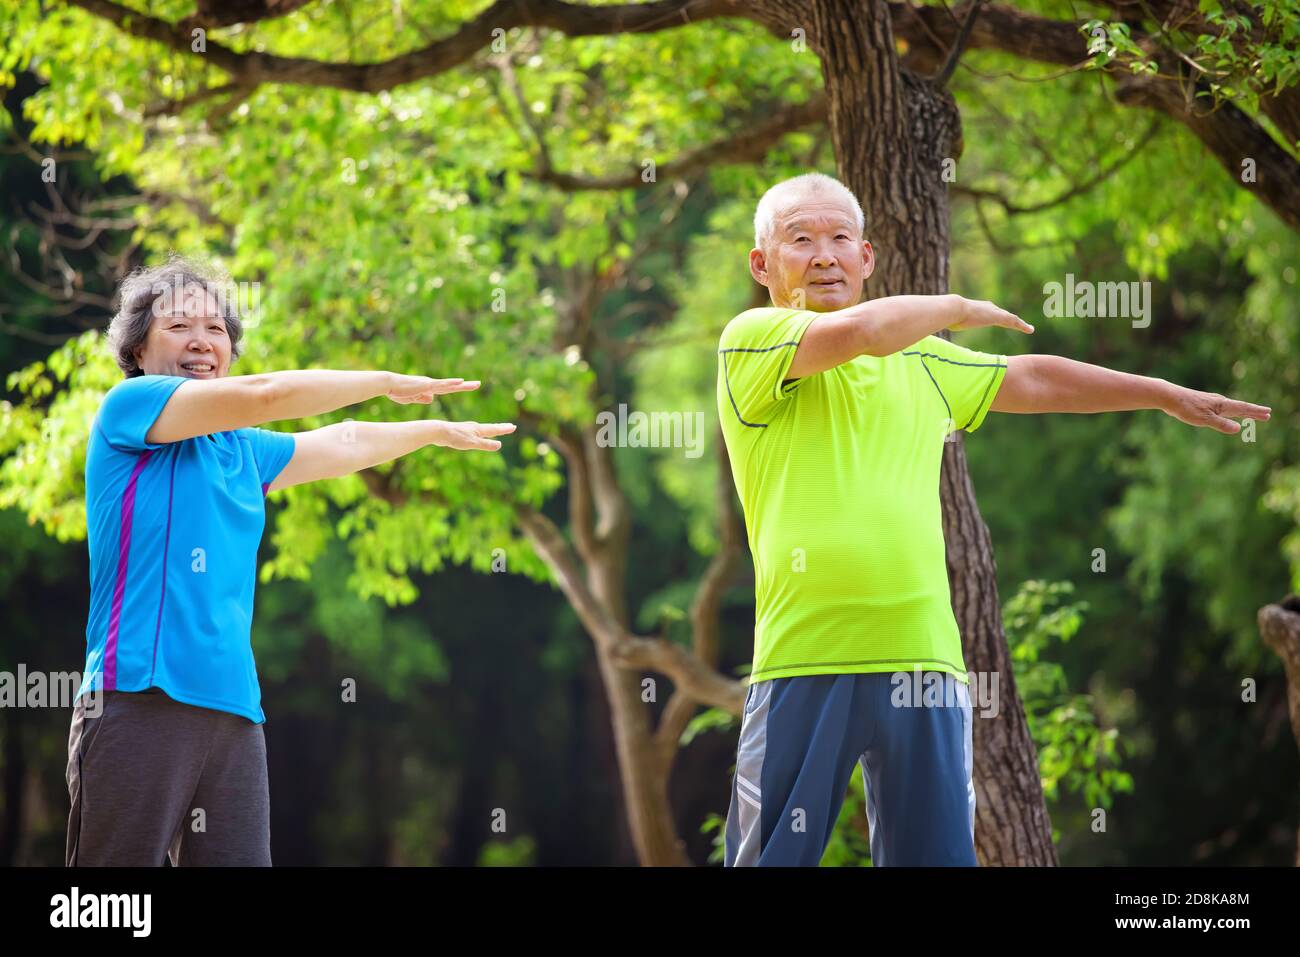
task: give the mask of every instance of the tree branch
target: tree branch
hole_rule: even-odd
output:
[[[1224,102],[1214,111],[1199,111],[1180,83],[1170,81],[1180,75],[1177,57],[1150,38],[1135,31],[1132,40],[1150,51],[1159,66],[1158,75],[1112,73],[1117,103],[1161,111],[1180,122],[1199,139],[1235,181],[1241,182],[1243,160],[1253,160],[1257,172],[1255,182],[1245,185],[1291,228],[1300,231],[1300,165],[1268,132],[1232,103]],[[1064,66],[1076,66],[1088,59],[1086,40],[1077,23],[1042,17],[1005,6],[987,5],[970,31],[969,47],[999,50],[1027,59]],[[953,16],[936,7],[911,8],[896,0],[889,0],[894,32],[910,44],[905,63],[912,70],[937,67],[956,38],[958,27]]]
[[[494,30],[528,26],[553,28],[571,37],[652,32],[721,17],[748,16],[778,33],[771,8],[739,7],[730,0],[674,0],[592,7],[555,0],[500,0],[449,36],[391,59],[368,63],[337,63],[251,51],[238,52],[209,38],[203,58],[231,75],[242,87],[272,82],[334,87],[372,93],[445,72],[466,62],[491,41]],[[1003,50],[1025,59],[1076,67],[1088,59],[1086,42],[1077,22],[1053,20],[1003,5],[982,5],[979,17],[954,18],[982,0],[968,0],[951,11],[931,6],[913,8],[897,0],[887,0],[894,34],[909,43],[904,65],[912,70],[941,71],[965,27],[968,48]],[[1178,75],[1173,52],[1156,50],[1161,75],[1117,76],[1117,99],[1122,104],[1157,109],[1186,124],[1236,180],[1241,174],[1242,160],[1253,160],[1258,171],[1252,190],[1292,228],[1300,231],[1300,164],[1261,127],[1230,102],[1207,115],[1197,113],[1187,98],[1170,89],[1169,77]],[[179,25],[131,9],[109,0],[69,0],[73,5],[113,23],[130,35],[153,40],[185,54],[192,54],[190,34]],[[597,182],[600,188],[636,183],[622,177]],[[590,181],[574,178],[567,181],[569,188],[593,188]],[[1134,35],[1135,42],[1158,46],[1148,38]]]
[[[499,0],[452,34],[426,46],[386,60],[367,63],[331,62],[252,51],[240,52],[207,37],[203,57],[247,86],[267,82],[334,87],[360,92],[374,93],[448,71],[470,60],[481,49],[491,43],[494,30],[521,27],[547,27],[572,37],[654,32],[725,16],[744,16],[731,0],[663,0],[596,7],[556,0]],[[198,20],[173,23],[107,0],[68,0],[73,5],[110,22],[133,36],[158,42],[181,53],[192,54],[192,30]]]
[[[692,697],[697,703],[719,708],[736,715],[742,712],[747,685],[747,681],[728,678],[702,662],[686,648],[663,639],[628,635],[611,648],[611,658],[621,667],[631,669],[639,668],[654,671],[671,677],[676,687]]]
[[[976,0],[970,7],[959,29],[957,36],[948,52],[944,63],[933,80],[938,86],[943,87],[947,85],[965,49],[975,22],[984,4],[984,0]]]
[[[197,13],[181,22],[182,26],[211,28],[235,25],[241,23],[251,23],[285,16],[307,4],[311,0],[197,0]]]
[[[516,519],[534,547],[556,576],[557,582],[593,640],[605,645],[612,661],[624,669],[644,668],[669,676],[676,686],[701,703],[723,708],[737,715],[743,707],[746,683],[726,678],[687,650],[662,639],[634,636],[625,631],[601,605],[586,585],[576,558],[556,526],[539,511],[527,506],[515,505]]]
[[[742,131],[731,137],[720,139],[688,152],[676,159],[656,165],[656,180],[683,176],[717,165],[746,163],[761,160],[771,148],[788,133],[824,122],[827,116],[828,102],[825,94],[819,92],[804,103],[780,105],[774,109],[766,107],[738,120],[736,126]],[[554,170],[550,165],[549,158],[544,158],[532,175],[536,179],[566,191],[636,188],[644,184],[641,168],[637,167],[625,173],[602,176],[582,176]]]
[[[1286,677],[1290,722],[1296,742],[1300,746],[1300,598],[1290,594],[1281,603],[1264,606],[1257,614],[1257,624],[1263,640],[1281,659]]]
[[[1000,191],[952,184],[952,192],[979,199],[988,199],[998,203],[1010,215],[1037,213],[1064,203],[1091,190],[1112,176],[1136,156],[1146,146],[1159,130],[1160,120],[1156,118],[1136,144],[1120,158],[1051,199],[1029,204],[1016,203]]]
[[[698,584],[690,610],[693,650],[696,658],[716,670],[719,661],[720,613],[723,595],[735,576],[746,537],[742,518],[735,506],[734,489],[729,460],[720,427],[714,437],[719,456],[715,481],[715,500],[718,517],[719,546]],[[655,731],[655,741],[665,773],[670,772],[681,735],[695,712],[695,700],[676,687]]]
[[[245,99],[254,91],[255,87],[237,83],[228,83],[202,89],[178,100],[167,100],[152,104],[144,108],[143,116],[147,118],[178,115],[190,106],[221,96],[232,95],[232,102],[222,105],[225,112]]]
[[[536,509],[522,505],[515,505],[516,520],[538,554],[551,569],[561,590],[594,641],[605,646],[613,645],[625,631],[602,605],[588,587],[579,562],[562,534],[552,521]]]
[[[597,545],[595,541],[589,471],[583,452],[582,437],[567,427],[549,428],[537,414],[519,408],[515,417],[541,434],[558,449],[565,460],[567,469],[566,484],[568,491],[568,507],[569,519],[579,557],[588,562],[594,560]]]

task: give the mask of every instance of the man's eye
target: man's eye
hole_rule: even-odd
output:
[[[796,241],[796,242],[809,241],[810,241],[809,237],[803,236],[805,237],[798,237]]]

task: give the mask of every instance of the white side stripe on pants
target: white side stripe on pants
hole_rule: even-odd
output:
[[[761,792],[759,788],[742,776],[737,773],[736,778],[738,786],[737,795],[740,799],[745,801],[755,808],[761,809]]]
[[[733,866],[752,866],[757,864],[761,852],[762,822],[761,789],[753,782],[761,779],[766,747],[766,727],[768,708],[773,682],[765,681],[752,686],[747,712],[742,719],[733,792],[737,800],[735,830],[738,835],[737,848]]]

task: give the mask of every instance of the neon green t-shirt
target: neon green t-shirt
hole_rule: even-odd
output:
[[[747,310],[731,320],[720,337],[717,403],[735,484],[742,503],[756,575],[756,625],[752,681],[799,675],[923,670],[945,671],[967,681],[959,632],[951,607],[941,520],[940,471],[945,438],[959,428],[972,433],[981,424],[1005,376],[1007,357],[972,351],[933,335],[889,357],[861,356],[819,374],[784,383],[799,341],[817,312],[769,307]]]

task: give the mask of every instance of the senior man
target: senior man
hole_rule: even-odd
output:
[[[1236,434],[1235,416],[1268,420],[1268,408],[1051,355],[1006,356],[972,351],[934,335],[941,330],[995,326],[1030,334],[1033,327],[993,304],[955,296],[897,296],[859,303],[875,262],[858,199],[838,180],[814,172],[776,184],[757,205],[750,273],[769,290],[773,306],[748,310],[730,321],[720,337],[717,403],[756,572],[755,653],[743,717],[725,835],[726,865],[817,865],[831,835],[855,762],[863,767],[873,864],[975,866],[971,708],[962,649],[947,582],[939,487],[944,441],[954,430],[976,431],[988,412],[1097,412],[1158,409],[1186,423]],[[896,704],[894,675],[921,671],[930,695]]]

